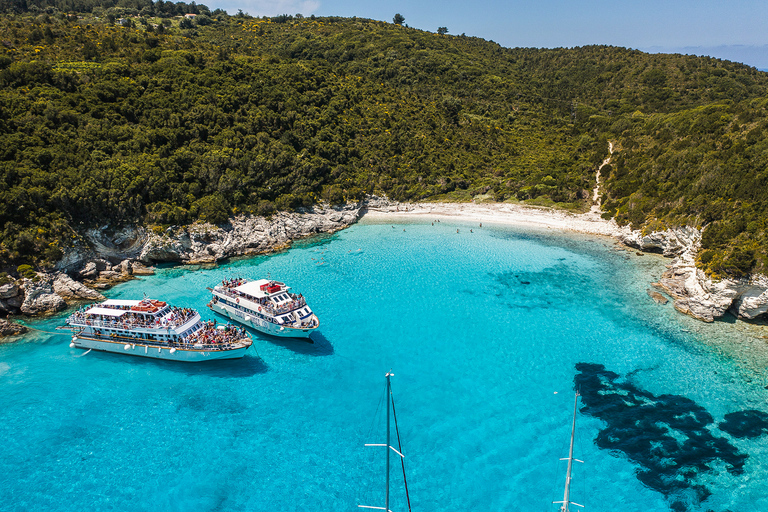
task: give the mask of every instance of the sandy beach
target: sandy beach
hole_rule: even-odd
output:
[[[472,223],[494,224],[566,231],[611,237],[623,243],[628,239],[639,240],[638,233],[633,237],[629,226],[619,227],[614,220],[603,220],[595,207],[588,213],[576,214],[550,208],[507,203],[446,203],[390,204],[383,202],[368,207],[364,214],[365,219],[384,222],[399,219],[419,220],[425,222],[440,220],[444,222],[451,219]],[[765,327],[761,322],[754,323],[738,321],[734,323],[705,321],[688,311],[682,311],[688,314],[677,317],[687,333],[695,333],[700,336],[699,340],[714,350],[738,361],[741,367],[754,371],[768,366],[768,348]],[[694,272],[690,278],[695,279],[695,262],[677,259],[671,260],[657,253],[638,260],[650,284],[651,280],[656,280],[665,267],[676,262]],[[699,300],[705,308],[715,296],[709,294],[715,290],[710,285],[705,293],[700,286],[688,283],[696,293],[690,297],[689,306]],[[735,295],[726,293],[729,304]]]
[[[581,214],[575,214],[550,208],[507,203],[405,203],[396,205],[370,205],[363,215],[370,219],[412,219],[436,220],[451,219],[472,222],[501,224],[528,227],[548,228],[615,237],[630,235],[631,231],[628,227],[619,227],[614,220],[606,220],[601,218],[599,213],[593,211]]]

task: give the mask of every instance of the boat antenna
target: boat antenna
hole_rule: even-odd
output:
[[[389,508],[390,466],[390,449],[396,453],[402,458],[405,456],[399,451],[392,447],[390,441],[390,412],[391,388],[390,377],[395,375],[390,370],[386,375],[386,389],[387,407],[386,414],[387,418],[386,435],[386,444],[365,444],[365,446],[371,446],[384,447],[388,448],[386,452],[386,476],[385,505],[384,507],[380,507],[363,505],[358,505],[359,508],[382,510],[386,512],[392,512]]]
[[[570,501],[570,490],[572,467],[573,460],[583,463],[583,461],[573,458],[574,443],[575,425],[578,402],[578,399],[580,395],[578,391],[576,391],[575,396],[571,435],[570,439],[569,456],[566,458],[559,459],[568,461],[565,485],[564,496],[562,501],[557,501],[552,503],[561,504],[560,512],[569,512],[569,505],[575,505],[584,508],[584,506],[574,502]]]

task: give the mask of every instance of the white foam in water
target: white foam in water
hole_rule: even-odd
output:
[[[720,324],[705,326],[651,301],[644,291],[664,267],[659,258],[614,250],[613,241],[581,236],[442,223],[398,225],[364,222],[329,237],[301,242],[288,252],[208,269],[171,268],[109,290],[112,298],[152,297],[197,309],[209,319],[207,288],[227,277],[269,277],[284,281],[306,297],[322,323],[313,344],[254,335],[254,344],[245,359],[204,364],[182,364],[92,352],[83,358],[65,336],[27,337],[28,342],[0,346],[0,435],[4,440],[0,471],[0,502],[6,510],[356,510],[358,504],[384,506],[384,452],[362,445],[384,441],[384,420],[379,407],[386,371],[391,371],[413,510],[555,510],[551,502],[562,498],[572,405],[576,363],[600,364],[639,390],[656,396],[677,395],[692,400],[714,418],[707,430],[749,455],[742,475],[730,475],[721,461],[711,461],[711,471],[691,472],[690,482],[706,487],[712,495],[699,504],[689,495],[665,496],[637,480],[638,465],[620,451],[601,450],[594,441],[608,424],[594,415],[578,413],[575,457],[587,461],[575,468],[571,498],[593,510],[658,511],[679,510],[768,510],[764,487],[768,471],[768,437],[736,438],[716,428],[726,414],[752,409],[766,411],[765,347],[758,327]],[[407,511],[397,464],[393,464],[391,510]],[[63,317],[33,323],[49,332]]]

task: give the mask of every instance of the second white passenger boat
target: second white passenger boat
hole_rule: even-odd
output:
[[[251,280],[237,278],[225,280],[210,291],[214,296],[207,306],[215,312],[256,330],[270,335],[282,337],[309,338],[310,334],[319,327],[319,320],[309,307],[301,294],[291,293],[285,283],[265,279]]]

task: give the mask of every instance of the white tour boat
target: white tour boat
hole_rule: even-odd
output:
[[[204,322],[194,309],[175,307],[161,301],[148,299],[140,300],[109,300],[86,307],[72,314],[66,321],[67,327],[74,332],[70,347],[127,354],[151,358],[193,362],[221,359],[242,358],[252,341],[243,328],[232,325],[216,326],[215,322]]]
[[[302,296],[289,292],[290,288],[283,283],[266,279],[250,280],[237,278],[225,280],[211,290],[213,297],[208,305],[213,311],[254,329],[272,336],[306,338],[319,326],[319,321]]]

